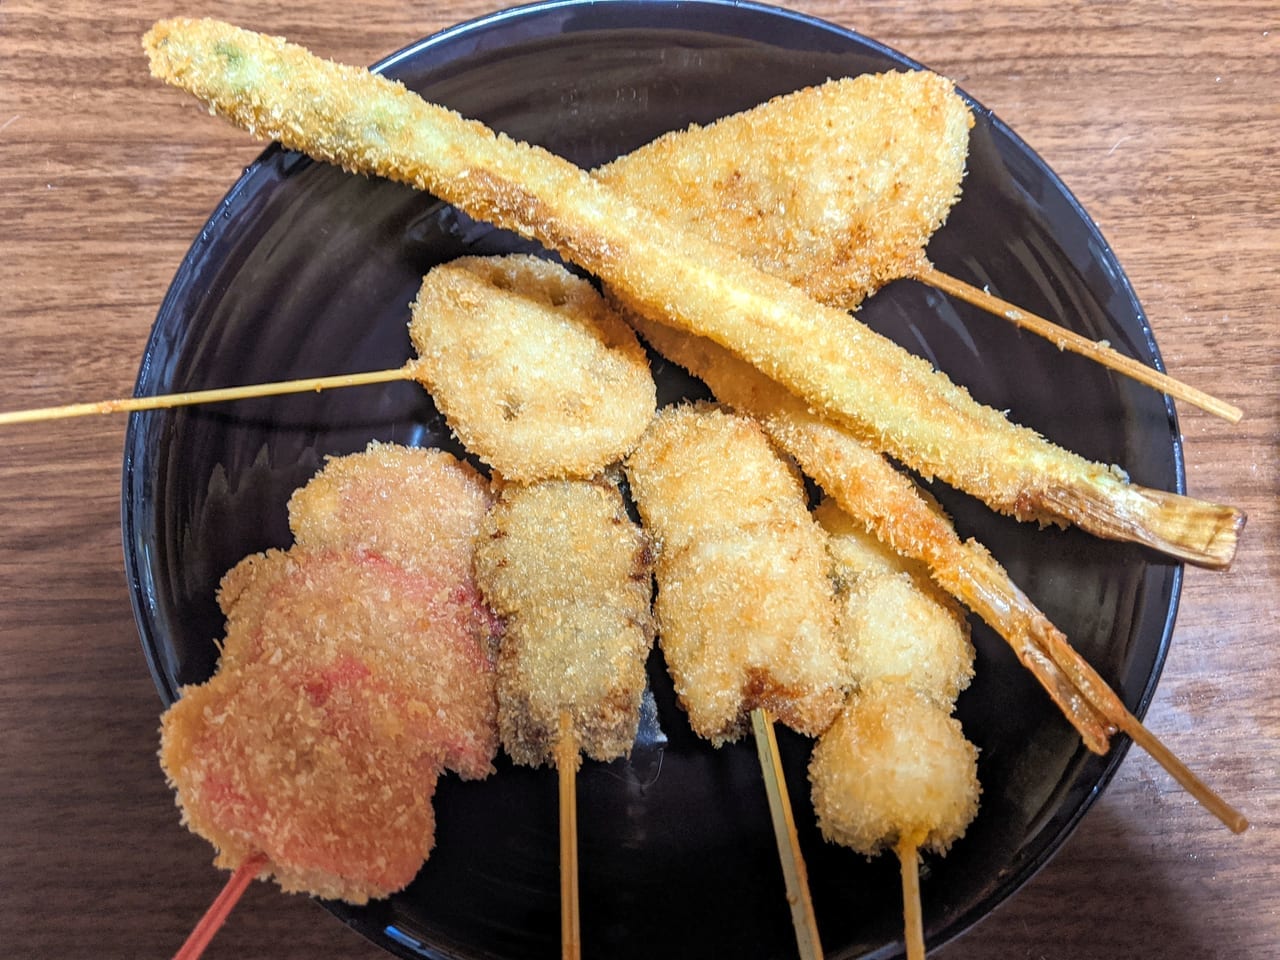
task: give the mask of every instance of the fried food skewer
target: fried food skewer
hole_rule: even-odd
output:
[[[646,679],[645,663],[655,635],[650,611],[651,577],[647,539],[627,516],[620,490],[609,481],[553,481],[506,487],[484,522],[476,548],[475,571],[482,593],[507,624],[498,660],[498,724],[504,747],[516,763],[535,766],[550,762],[557,767],[560,823],[561,944],[563,960],[577,960],[581,953],[577,829],[576,772],[583,754],[603,762],[628,755],[635,740]]]
[[[839,706],[846,667],[834,642],[834,617],[828,586],[822,579],[821,544],[804,508],[799,480],[788,471],[753,424],[715,410],[680,407],[661,413],[627,463],[633,496],[657,544],[658,616],[664,653],[680,699],[695,732],[719,744],[742,736],[748,716],[755,733],[799,950],[806,960],[822,956],[799,843],[787,827],[790,817],[776,744],[767,715],[780,716],[787,724],[812,735],[824,729]]]
[[[968,136],[968,114],[918,73],[891,73],[830,82],[784,95],[707,125],[673,131],[593,172],[597,179],[669,214],[687,227],[733,248],[763,271],[785,279],[825,304],[851,310],[895,278],[911,278],[959,298],[1071,351],[1232,422],[1240,421],[1241,410],[1118,352],[938,270],[925,256],[924,248],[960,194]]]
[[[798,290],[611,190],[560,157],[500,135],[364,70],[323,61],[295,45],[212,21],[171,20],[158,23],[144,38],[154,75],[184,88],[243,129],[351,170],[383,176],[425,189],[481,219],[534,238],[605,281],[629,308],[718,340],[888,453],[927,476],[935,475],[1022,520],[1075,523],[1101,536],[1144,543],[1196,563],[1221,567],[1229,563],[1244,516],[1235,509],[1131,485],[1118,469],[1088,462],[980,405],[930,366],[833,308],[823,307]]]
[[[1096,671],[1074,651],[1068,640],[1010,579],[998,562],[975,540],[961,542],[950,522],[919,495],[911,481],[845,429],[820,417],[808,405],[717,345],[646,321],[636,321],[643,336],[662,354],[703,379],[721,401],[758,419],[773,438],[844,510],[862,522],[896,552],[923,562],[939,586],[985,620],[1009,645],[1021,663],[1035,676],[1093,753],[1106,753],[1115,730],[1122,730],[1151,755],[1192,796],[1236,834],[1248,828],[1248,820],[1213,791],[1137,720]]]
[[[814,513],[826,533],[838,598],[837,628],[848,650],[856,686],[834,726],[820,740],[809,765],[814,802],[823,835],[869,856],[891,846],[899,857],[903,891],[904,935],[908,959],[921,960],[925,955],[918,871],[920,846],[944,853],[963,834],[977,811],[980,789],[976,774],[976,751],[949,714],[973,675],[974,650],[961,608],[945,599],[913,560],[897,556],[827,498]]]
[[[198,957],[253,876],[271,876],[284,888],[357,903],[389,895],[409,883],[433,848],[435,822],[431,802],[437,779],[447,768],[470,780],[489,775],[498,743],[492,643],[496,621],[481,602],[470,572],[474,537],[490,501],[486,484],[473,469],[445,453],[373,443],[362,453],[334,459],[289,501],[289,520],[295,546],[246,557],[223,578],[217,598],[227,620],[216,673],[206,683],[186,686],[162,717],[160,760],[188,827],[214,844],[217,864],[236,872],[178,954],[184,958]]]
[[[625,464],[633,498],[655,545],[656,613],[662,650],[679,699],[694,732],[720,747],[754,728],[799,950],[806,960],[822,957],[801,851],[791,829],[776,744],[763,712],[812,737],[825,730],[842,705],[850,671],[835,634],[835,610],[822,533],[808,513],[800,476],[778,456],[759,427],[749,420],[707,405],[682,405],[661,410]]]

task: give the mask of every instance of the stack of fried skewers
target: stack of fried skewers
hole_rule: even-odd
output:
[[[1153,546],[1205,565],[1224,566],[1233,551],[1239,512],[1129,485],[1114,469],[1088,463],[977,405],[959,387],[809,296],[847,308],[895,277],[934,275],[921,251],[957,196],[969,116],[946,82],[927,74],[891,75],[823,86],[705,129],[671,136],[598,172],[593,179],[555,157],[492,135],[387,81],[316,60],[299,49],[210,21],[160,24],[148,38],[155,71],[259,134],[349,168],[396,178],[432,191],[477,216],[529,234],[602,279],[615,304],[658,351],[704,379],[734,418],[719,410],[673,414],[648,429],[695,416],[699,422],[754,416],[773,440],[859,524],[921,564],[933,581],[990,623],[1039,679],[1092,750],[1103,753],[1116,729],[1129,733],[1234,830],[1244,820],[1198,781],[1132,715],[977,543],[963,543],[932,503],[879,454],[886,453],[927,476],[939,476],[987,501],[994,509],[1042,522],[1074,522],[1101,535]],[[490,542],[499,546],[477,569],[485,595],[509,619],[498,661],[498,713],[504,742],[518,760],[555,761],[563,773],[583,747],[592,756],[625,752],[625,732],[594,752],[591,711],[575,709],[573,690],[532,697],[525,667],[540,637],[585,635],[562,618],[551,621],[522,609],[523,593],[504,600],[501,573],[513,544],[547,564],[536,537],[511,536],[547,524],[519,520],[522,508],[536,515],[580,518],[591,513],[568,503],[613,501],[599,481],[545,483],[533,462],[507,465],[486,445],[520,425],[529,396],[471,397],[450,363],[462,344],[436,320],[509,293],[539,296],[571,317],[586,309],[548,271],[512,279],[511,265],[471,264],[435,278],[455,303],[446,310],[429,278],[419,299],[412,373],[426,383],[468,448],[512,484],[487,520]],[[856,118],[878,99],[916,106],[922,138],[936,147],[919,198],[900,198],[900,182],[858,184],[861,203],[845,205],[871,221],[869,250],[841,250],[830,238],[815,237],[823,219],[787,205],[790,221],[767,213],[755,188],[800,180],[797,172],[768,169],[769,150],[729,171],[707,169],[732,154],[716,144],[734,143],[743,135],[734,124],[760,124],[777,137],[806,110],[848,111],[842,135],[850,150],[876,150],[874,122]],[[699,507],[704,481],[691,482],[686,494],[646,492],[651,436],[627,465],[641,513],[657,542],[659,609],[666,659],[681,686],[681,627],[708,613],[716,631],[734,632],[732,607],[699,592],[722,592],[733,580],[699,581],[700,569],[752,571],[743,580],[767,584],[769,572],[753,564],[755,525],[801,529],[806,521],[781,519],[771,499],[754,518],[740,496],[731,504],[735,515],[708,529],[716,502]],[[840,708],[846,689],[857,688],[829,743],[872,742],[870,721],[858,709],[886,712],[903,675],[851,677],[836,661],[818,670],[817,707],[797,708],[794,681],[777,679],[806,655],[765,650],[749,684],[728,680],[719,664],[713,684],[690,681],[681,695],[695,729],[716,740],[740,733],[744,708],[766,707],[808,732],[822,733]],[[973,813],[925,825],[918,819],[873,831],[860,845],[896,844],[905,864],[922,842],[943,850]],[[599,701],[607,689],[635,690],[634,665],[651,635],[637,596],[623,621],[620,672],[632,671],[630,683],[603,673],[583,698]],[[815,751],[814,777],[820,819],[836,838],[859,834],[841,827],[839,775],[821,773],[837,746]],[[331,689],[368,691],[367,679],[336,652],[325,662],[321,687],[299,678],[305,701],[331,702]],[[629,449],[648,418],[640,415],[561,475],[594,476]],[[574,592],[583,570],[549,571],[540,609],[573,609],[586,598]],[[299,536],[297,551],[322,545],[417,569],[356,536],[356,541]],[[260,850],[216,840],[227,865],[264,869]],[[929,702],[933,717],[959,688],[956,677],[911,696]],[[225,655],[219,678],[284,655],[261,649],[241,659]],[[720,700],[750,688],[759,698],[718,706],[704,723],[699,696]],[[615,543],[620,569],[638,570],[639,539]],[[823,244],[843,255],[844,271],[817,267],[811,251]],[[646,196],[679,197],[674,221],[652,214]],[[233,644],[233,610],[241,595],[230,576],[222,592]],[[835,620],[811,627],[818,651],[835,640]],[[179,790],[186,767],[199,770],[194,758],[166,761]],[[598,516],[596,530],[626,522],[615,503]],[[731,173],[748,198],[727,204],[722,186]],[[496,427],[474,425],[466,410],[497,410]],[[494,354],[530,348],[528,339],[493,343]],[[838,285],[804,290],[806,279],[839,277]],[[436,770],[447,764],[439,749],[419,765]],[[876,220],[904,210],[908,228]],[[847,574],[841,582],[850,597],[861,575]],[[754,265],[724,250],[728,236]],[[719,245],[693,232],[724,230]],[[395,702],[431,702],[407,692]],[[440,743],[439,733],[422,733],[423,742]],[[604,382],[594,366],[586,383]]]

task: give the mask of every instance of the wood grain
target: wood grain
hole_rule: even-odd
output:
[[[1280,957],[1280,716],[1277,593],[1280,588],[1280,381],[1277,358],[1280,233],[1280,23],[1273,6],[1248,0],[1045,0],[908,2],[901,0],[821,0],[796,7],[868,34],[950,75],[1021,134],[1064,179],[1104,231],[1143,301],[1171,372],[1246,409],[1246,419],[1234,428],[1193,410],[1180,410],[1191,493],[1243,506],[1251,516],[1237,561],[1226,574],[1188,570],[1175,641],[1147,723],[1254,820],[1251,832],[1236,839],[1193,805],[1149,759],[1134,753],[1061,853],[1008,904],[936,955],[943,960]],[[0,944],[11,957],[161,957],[173,952],[223,882],[204,843],[183,831],[154,759],[159,704],[138,643],[120,556],[119,497],[123,420],[84,420],[6,430],[0,444]],[[157,2],[0,4],[0,410],[129,393],[153,315],[190,240],[258,148],[150,81],[137,39],[153,20],[180,11]],[[364,64],[441,27],[492,9],[474,0],[435,3],[214,2],[197,10],[292,37],[329,56]],[[208,957],[383,957],[305,900],[255,884]]]

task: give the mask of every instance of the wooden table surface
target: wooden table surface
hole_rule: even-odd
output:
[[[1057,857],[1011,901],[936,956],[946,959],[1163,957],[1167,960],[1280,957],[1280,716],[1277,600],[1280,578],[1278,317],[1280,245],[1280,8],[1250,0],[994,0],[944,0],[923,6],[901,0],[822,0],[797,7],[872,36],[955,79],[1017,130],[1062,176],[1111,241],[1147,311],[1171,372],[1246,409],[1235,426],[1181,407],[1190,493],[1243,507],[1251,516],[1237,560],[1228,573],[1188,570],[1174,643],[1147,724],[1253,819],[1247,835],[1234,837],[1188,799],[1150,759],[1136,751]],[[205,844],[184,831],[155,761],[158,701],[138,642],[122,567],[119,518],[122,417],[2,429],[0,444],[0,954],[16,957],[164,957],[173,951],[222,883]],[[156,308],[189,243],[219,199],[260,148],[149,79],[137,38],[154,19],[178,13],[209,14],[289,36],[334,59],[365,64],[434,30],[492,9],[479,0],[432,3],[210,2],[185,9],[161,3],[5,0],[0,15],[0,410],[129,393]],[[370,957],[383,955],[307,901],[258,884],[208,952],[208,957]]]

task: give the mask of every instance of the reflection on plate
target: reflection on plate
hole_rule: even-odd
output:
[[[401,186],[355,177],[272,147],[237,182],[186,257],[160,311],[139,375],[138,392],[153,393],[398,366],[408,357],[407,307],[425,270],[456,255],[530,249],[528,244]],[[429,98],[590,167],[693,120],[703,122],[828,77],[916,65],[878,44],[819,21],[770,8],[725,2],[623,3],[555,2],[507,12],[439,34],[388,59],[381,68]],[[429,397],[414,384],[399,384],[136,415],[129,428],[124,473],[124,538],[139,627],[163,698],[211,674],[223,625],[213,596],[220,576],[245,554],[289,543],[284,503],[332,455],[360,450],[371,439],[456,448]],[[591,956],[792,956],[795,946],[756,756],[750,743],[714,750],[690,734],[656,652],[648,671],[657,712],[629,762],[584,765],[579,780],[583,944]],[[344,921],[400,956],[551,957],[559,952],[555,774],[516,768],[500,759],[498,774],[481,784],[444,780],[437,795],[438,848],[408,890],[365,908],[331,905]],[[978,676],[957,709],[968,735],[981,749],[982,811],[949,858],[928,858],[923,883],[926,931],[933,946],[965,929],[1022,884],[1055,850],[1112,773],[1122,753],[1092,757],[998,638],[975,622]],[[978,105],[963,198],[928,249],[939,267],[1150,362],[1156,348],[1122,272],[1090,221],[1042,161]],[[981,399],[1092,459],[1121,463],[1144,485],[1181,490],[1183,469],[1172,410],[1160,396],[918,284],[903,281],[867,301],[860,318],[943,368]],[[1139,715],[1151,695],[1172,626],[1181,569],[1138,548],[1014,523],[949,490],[940,491],[963,536],[979,537]],[[809,743],[784,733],[782,747],[825,946],[830,957],[894,956],[901,927],[897,865],[891,856],[872,862],[823,842],[812,820],[805,774]],[[663,400],[701,394],[699,385],[666,366],[657,367]]]

